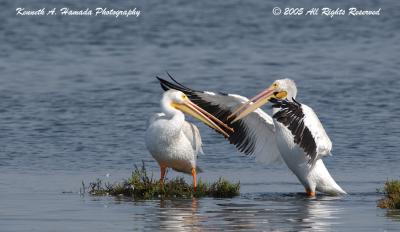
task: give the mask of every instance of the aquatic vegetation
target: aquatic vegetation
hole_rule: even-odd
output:
[[[395,209],[400,209],[400,180],[389,180],[385,182],[385,185],[381,192],[386,196],[377,202],[378,207],[382,208]]]
[[[200,179],[197,184],[197,189],[195,192],[192,185],[186,182],[183,177],[178,177],[170,180],[166,179],[163,184],[162,184],[152,176],[154,175],[149,176],[145,167],[144,162],[141,167],[136,166],[132,173],[131,177],[121,182],[112,184],[108,183],[104,183],[99,179],[96,181],[89,184],[88,190],[89,194],[96,196],[105,196],[130,197],[136,200],[154,199],[173,198],[189,198],[194,197],[198,198],[203,197],[228,198],[234,197],[239,195],[240,183],[232,183],[220,177],[215,183],[205,183]]]

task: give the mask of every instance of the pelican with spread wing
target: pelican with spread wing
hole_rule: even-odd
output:
[[[158,163],[160,167],[160,181],[162,184],[168,167],[178,171],[191,174],[193,177],[193,186],[196,191],[196,167],[197,155],[202,152],[202,143],[200,134],[198,128],[193,124],[185,121],[184,112],[196,118],[227,137],[229,136],[225,130],[232,133],[232,128],[230,128],[219,120],[195,104],[182,92],[175,90],[169,90],[163,94],[161,102],[162,113],[158,113],[150,118],[148,128],[146,132],[145,142],[148,150]],[[220,126],[224,127],[224,131]]]
[[[222,121],[226,122],[234,131],[229,134],[228,140],[236,146],[238,150],[248,155],[254,155],[257,161],[269,163],[282,159],[303,185],[308,196],[315,196],[316,191],[331,195],[347,194],[333,179],[325,166],[321,158],[330,154],[332,144],[317,116],[311,108],[296,101],[297,88],[293,80],[287,79],[276,80],[271,86],[250,100],[240,95],[193,90],[180,84],[169,75],[174,83],[158,78],[163,90],[175,89],[183,92],[195,103]],[[273,103],[273,116],[271,117],[259,108],[268,102]]]

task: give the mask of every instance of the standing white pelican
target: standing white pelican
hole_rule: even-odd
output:
[[[308,196],[315,196],[315,191],[333,195],[347,194],[333,179],[326,168],[321,158],[331,153],[332,144],[317,116],[311,108],[294,100],[297,94],[297,89],[295,83],[289,79],[276,80],[271,86],[250,100],[239,95],[192,90],[178,83],[170,76],[175,84],[159,78],[161,84],[164,90],[171,89],[176,89],[185,93],[192,101],[223,121],[227,121],[234,130],[227,139],[236,146],[238,150],[248,155],[256,155],[256,160],[266,163],[270,163],[282,159],[303,185]],[[274,103],[273,118],[259,108],[270,100]]]
[[[187,113],[191,115],[217,131],[228,137],[227,133],[219,127],[216,123],[224,126],[227,131],[233,130],[189,100],[185,94],[176,90],[170,90],[164,93],[161,102],[161,108],[164,113],[158,113],[150,118],[145,140],[147,149],[156,160],[160,167],[160,181],[162,184],[168,167],[178,171],[193,175],[193,181],[194,189],[196,189],[196,163],[197,155],[202,152],[202,143],[200,134],[198,128],[193,124],[186,121],[183,112]]]

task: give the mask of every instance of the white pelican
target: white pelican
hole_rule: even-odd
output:
[[[202,142],[198,128],[193,124],[186,121],[183,112],[191,115],[227,137],[230,136],[215,123],[217,123],[223,126],[228,132],[233,130],[207,112],[189,100],[185,94],[176,90],[170,90],[164,93],[161,102],[161,108],[164,113],[158,113],[150,118],[148,128],[146,132],[145,142],[148,150],[158,163],[160,167],[160,183],[163,183],[166,171],[168,167],[181,172],[187,173],[192,175],[194,188],[196,191],[196,163],[197,155],[202,152]]]
[[[227,122],[234,130],[227,139],[236,146],[238,150],[248,155],[255,155],[256,160],[266,163],[270,163],[282,159],[303,185],[308,196],[315,196],[315,190],[330,195],[347,194],[333,179],[326,168],[321,158],[330,154],[332,144],[317,116],[311,108],[294,100],[296,98],[297,90],[295,83],[289,79],[276,80],[271,86],[250,100],[240,95],[210,92],[206,91],[198,91],[187,88],[176,81],[168,74],[175,84],[162,79],[159,79],[164,90],[175,89],[182,91],[195,103],[221,120]],[[274,102],[273,118],[259,108],[269,101]]]

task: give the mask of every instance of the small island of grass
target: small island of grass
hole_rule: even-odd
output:
[[[382,191],[384,195],[384,198],[380,199],[377,203],[378,207],[382,208],[395,209],[400,209],[400,180],[389,180],[385,182],[385,185]]]
[[[136,166],[130,178],[114,184],[104,183],[99,179],[95,182],[90,182],[88,189],[89,194],[96,196],[106,196],[127,197],[132,198],[135,200],[160,199],[181,198],[189,198],[194,197],[198,198],[202,197],[231,198],[239,195],[240,183],[232,183],[220,177],[215,183],[206,183],[199,180],[197,184],[197,188],[195,192],[192,185],[186,182],[183,177],[178,177],[170,180],[166,179],[162,185],[159,181],[148,175],[148,174],[144,164],[140,167]]]

